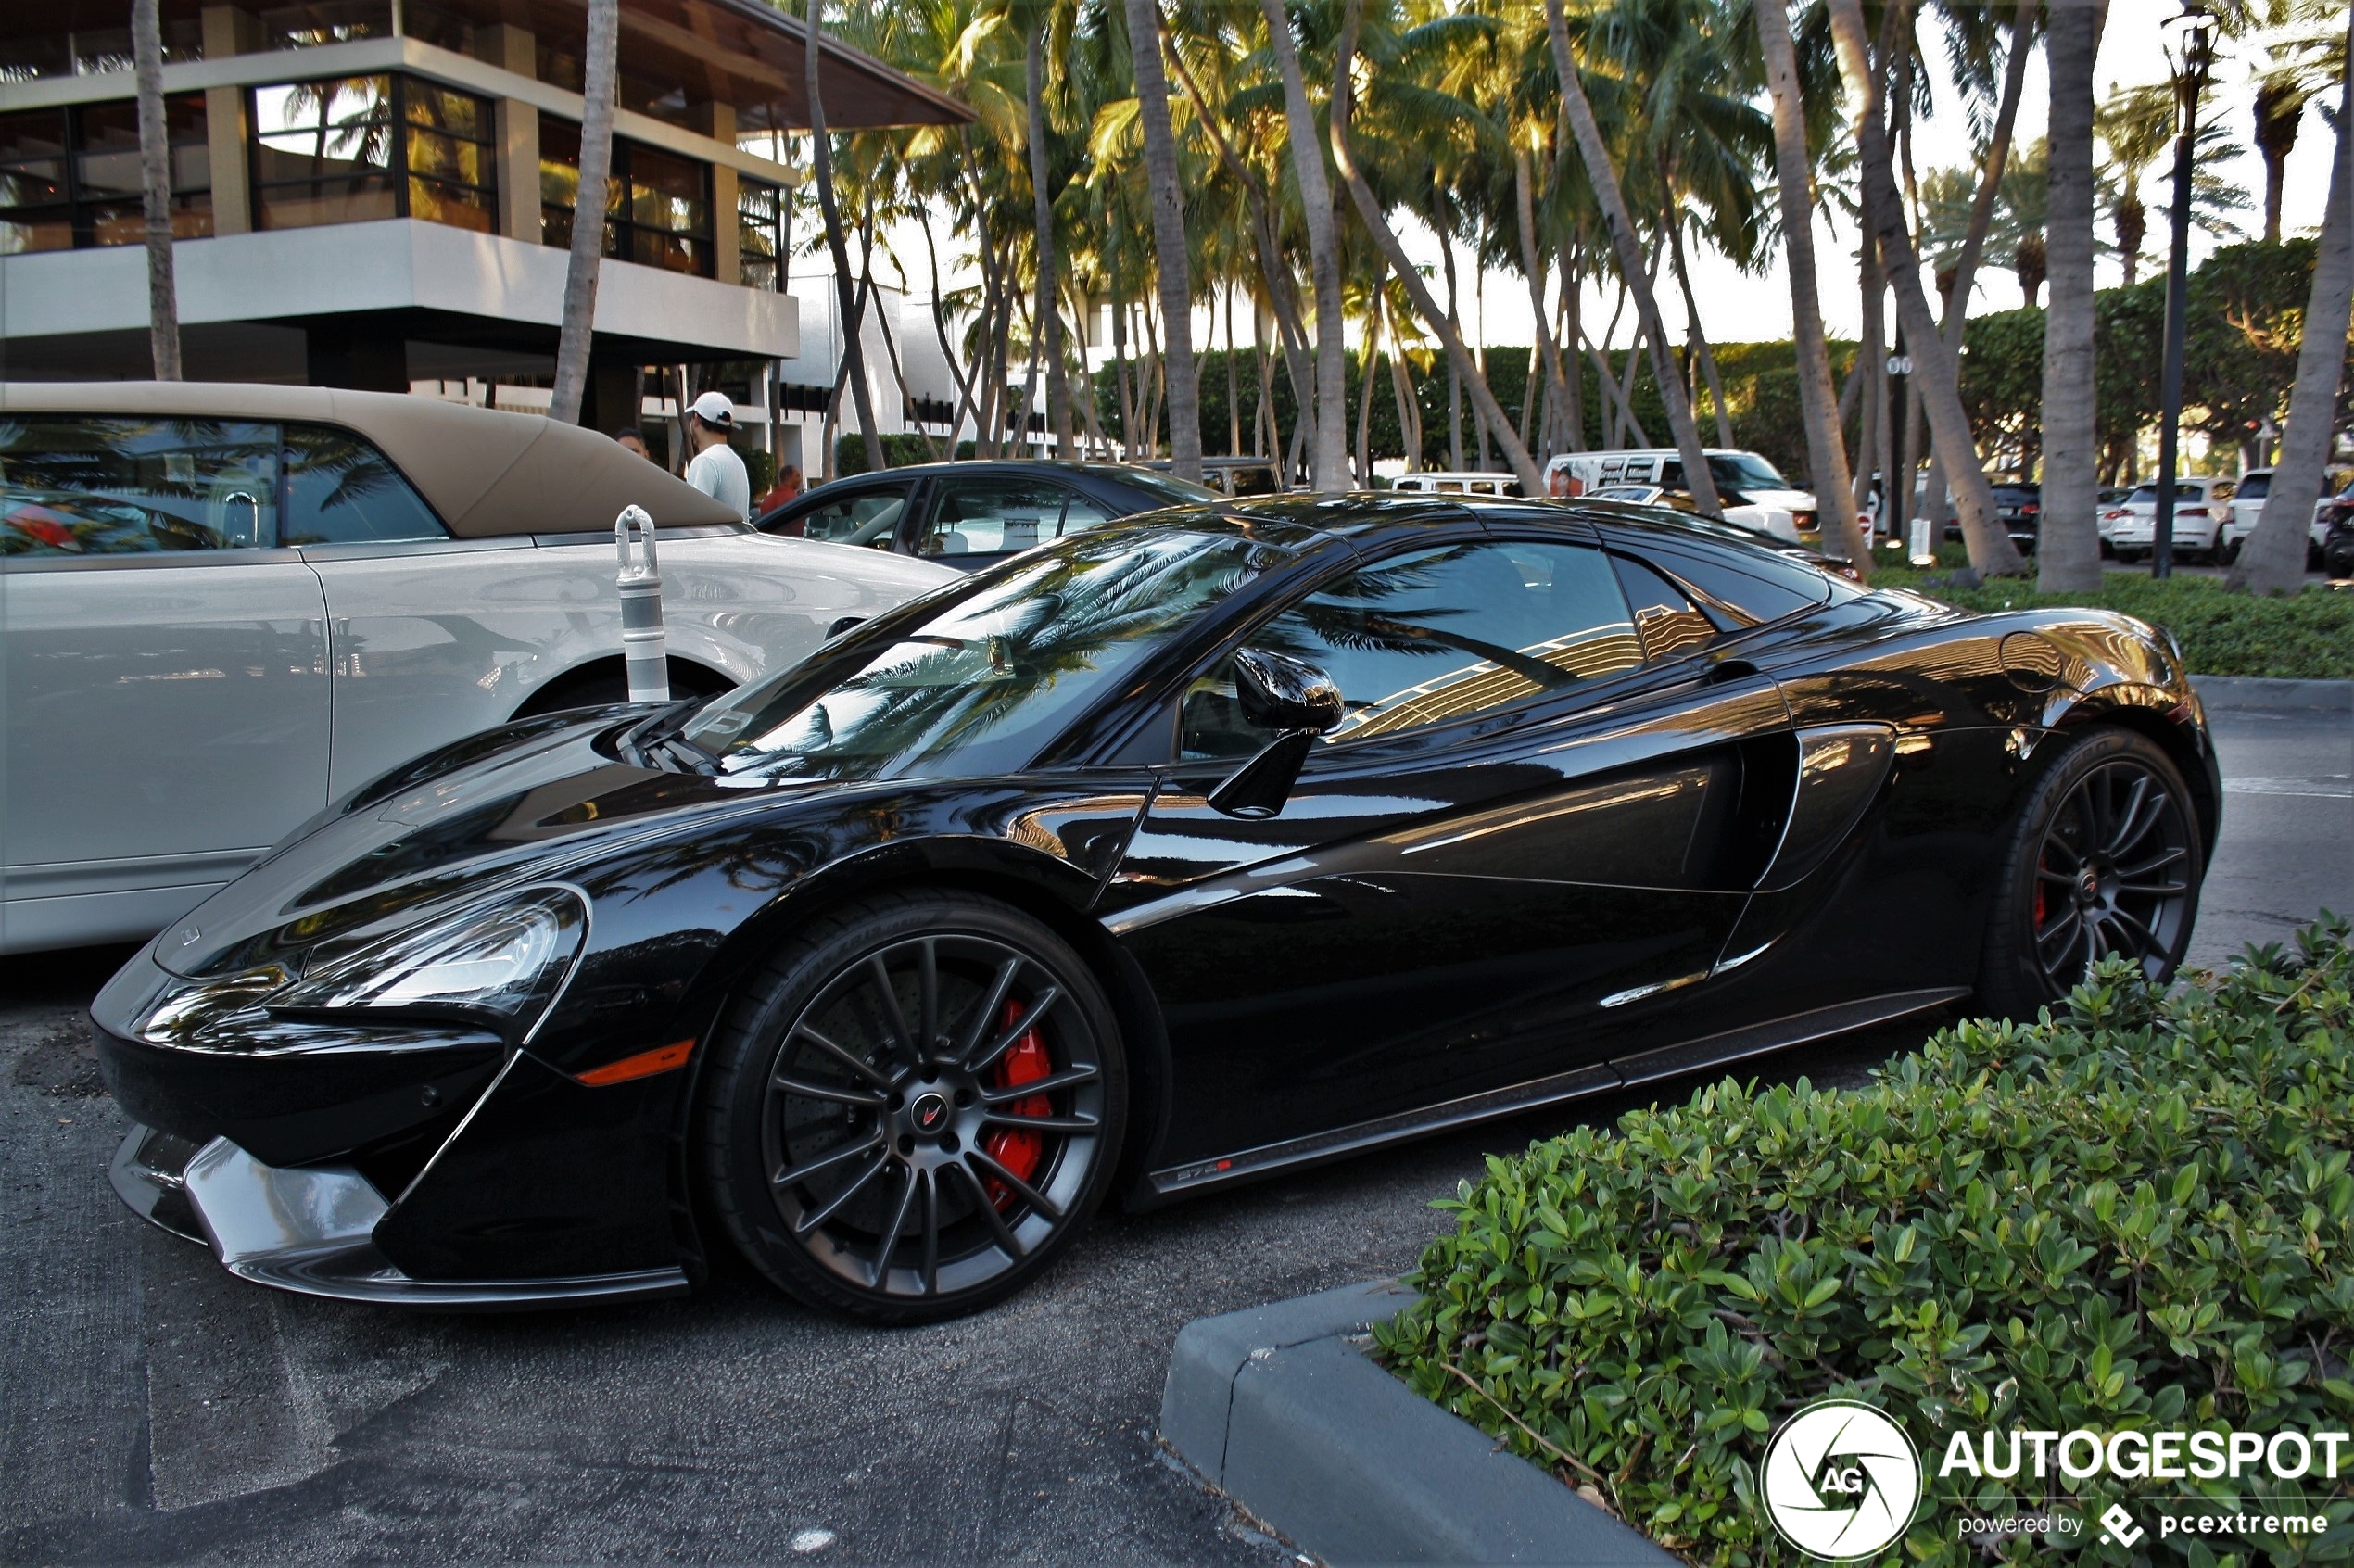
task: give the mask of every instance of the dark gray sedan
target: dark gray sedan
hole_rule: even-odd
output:
[[[1124,464],[1033,460],[957,462],[911,466],[847,477],[826,484],[753,520],[765,533],[874,547],[970,570],[1052,539],[1085,532],[1112,519],[1163,507],[1219,499],[1202,486],[1144,468]]]

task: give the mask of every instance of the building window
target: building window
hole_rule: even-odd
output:
[[[258,16],[265,45],[272,50],[305,48],[361,40],[389,37],[393,32],[392,0],[310,0],[307,3],[263,8]]]
[[[29,26],[0,29],[9,35],[0,38],[0,83],[51,78],[95,75],[133,70],[129,26],[75,27],[74,8],[21,0],[18,7]],[[201,22],[194,6],[180,16],[165,15],[160,19],[162,57],[166,65],[203,59]],[[127,17],[127,7],[96,7],[118,17]]]
[[[145,228],[136,104],[132,100],[0,115],[0,255],[144,243]],[[174,95],[165,100],[172,183],[172,223],[175,238],[201,238],[213,233],[205,100],[201,94]]]
[[[275,229],[410,216],[487,234],[496,230],[492,112],[488,101],[423,80],[394,75],[374,75],[255,88],[252,96],[254,191],[258,228]]]
[[[784,234],[782,221],[784,209],[783,193],[779,187],[742,177],[739,186],[740,250],[740,282],[746,286],[767,291],[779,291],[783,285]]]
[[[616,137],[614,142],[603,254],[622,260],[700,276],[713,276],[712,218],[708,165]],[[578,184],[579,126],[543,114],[540,122],[541,186],[544,244],[568,248]]]

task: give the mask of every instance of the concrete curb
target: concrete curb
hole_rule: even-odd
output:
[[[1673,1568],[1678,1561],[1474,1427],[1424,1398],[1365,1356],[1351,1339],[1416,1299],[1395,1281],[1376,1281],[1191,1322],[1177,1336],[1164,1395],[1160,1433],[1173,1449],[1219,1488],[1298,1546],[1338,1568],[1382,1563],[1526,1563],[1596,1568]]]
[[[2190,678],[2205,707],[2221,710],[2354,711],[2354,680],[2310,680],[2194,675]]]

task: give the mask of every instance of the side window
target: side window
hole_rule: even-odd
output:
[[[928,556],[1001,553],[1024,550],[1061,536],[1066,501],[1074,499],[1058,484],[1025,478],[943,479],[937,486],[931,514],[918,545],[918,553]]]
[[[29,415],[0,418],[0,555],[76,556],[267,547],[278,542],[277,495],[279,433],[275,424],[155,416],[97,417]]]
[[[448,532],[434,512],[386,458],[371,444],[348,433],[326,427],[295,424],[285,427],[284,438],[287,512],[284,542],[293,545],[358,544],[443,539]]]
[[[1614,572],[1601,550],[1546,542],[1490,541],[1424,549],[1363,567],[1263,623],[1245,639],[1250,647],[1289,653],[1323,669],[1341,688],[1346,715],[1325,740],[1347,741],[1402,732],[1551,695],[1641,663],[1641,650]],[[1191,683],[1180,704],[1180,748],[1186,759],[1246,756],[1264,746],[1270,735],[1244,722],[1234,696],[1231,654]]]
[[[1658,560],[1670,573],[1726,606],[1749,624],[1762,625],[1810,609],[1827,601],[1832,593],[1831,579],[1811,567],[1766,550],[1742,550],[1738,567],[1715,553],[1679,550],[1662,553]]]
[[[1062,515],[1059,537],[1083,532],[1099,526],[1112,520],[1112,514],[1100,503],[1083,495],[1074,494],[1069,498]]]
[[[772,531],[828,542],[889,548],[907,496],[906,486],[874,487],[826,500],[785,521]]]
[[[1647,657],[1652,660],[1671,658],[1713,639],[1721,629],[1677,588],[1652,568],[1625,557],[1613,556],[1613,563],[1630,607]]]

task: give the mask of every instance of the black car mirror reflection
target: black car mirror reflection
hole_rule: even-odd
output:
[[[1264,819],[1278,815],[1285,803],[1315,736],[1340,723],[1344,710],[1341,693],[1331,677],[1314,666],[1284,654],[1244,648],[1234,655],[1236,695],[1244,718],[1253,726],[1279,731],[1275,739],[1209,794],[1208,804],[1222,814],[1245,819]]]

